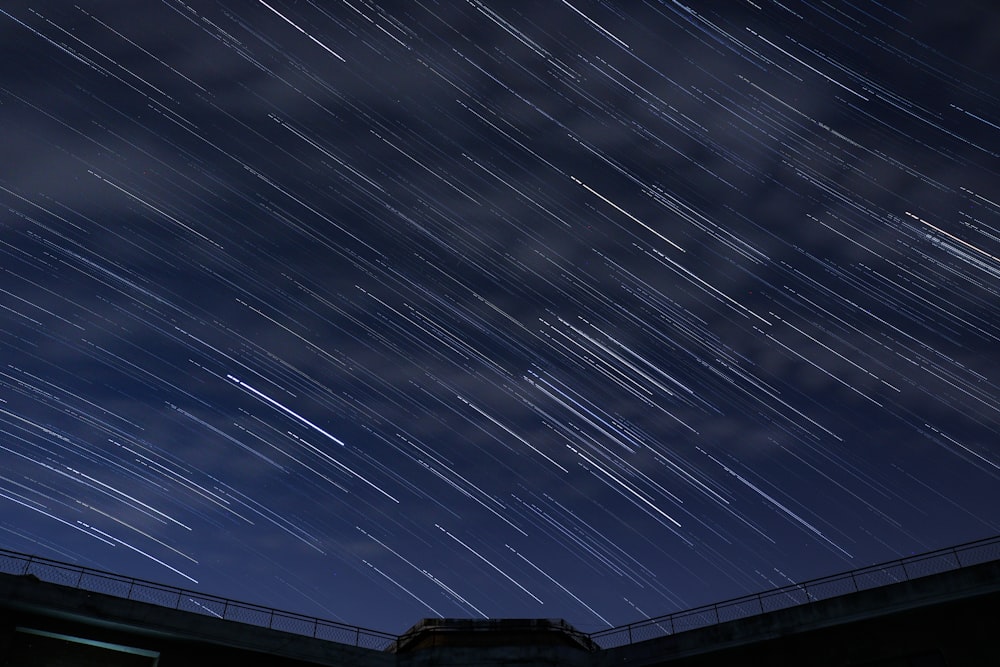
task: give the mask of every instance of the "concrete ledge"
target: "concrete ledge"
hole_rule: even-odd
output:
[[[182,642],[197,642],[246,650],[327,665],[350,665],[360,667],[395,667],[395,657],[384,652],[213,617],[44,582],[30,575],[24,576],[0,574],[0,608],[29,615],[37,619],[51,619],[104,630],[109,634]]]
[[[420,621],[400,636],[389,650],[396,653],[405,653],[427,648],[438,647],[556,646],[568,647],[590,652],[598,650],[598,646],[587,636],[562,619],[445,619],[431,618]]]
[[[867,627],[869,632],[879,627],[879,619],[904,616],[908,612],[920,611],[924,617],[939,618],[940,626],[948,625],[948,612],[935,609],[953,603],[960,603],[964,614],[980,613],[996,622],[996,602],[1000,595],[1000,561],[994,561],[805,604],[601,651],[595,655],[594,667],[652,666],[695,656],[723,651],[852,624]],[[914,623],[913,635],[920,631]]]
[[[976,665],[993,663],[984,656],[995,656],[1000,604],[1000,561],[993,561],[688,631],[602,651],[590,638],[559,619],[425,619],[406,632],[384,652],[259,626],[40,581],[37,577],[0,574],[0,664],[10,655],[39,656],[48,648],[75,660],[67,645],[116,645],[158,657],[161,667],[236,664],[245,666],[294,667],[319,664],[352,667],[702,667],[719,664],[902,665]]]

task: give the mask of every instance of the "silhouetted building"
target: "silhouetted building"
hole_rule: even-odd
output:
[[[563,621],[551,619],[425,619],[400,636],[284,612],[30,556],[0,550],[0,568],[22,574],[0,574],[0,664],[12,666],[120,667],[230,665],[376,667],[697,667],[713,665],[864,665],[870,667],[925,667],[1000,664],[1000,559],[1000,537],[795,585],[591,634],[581,633]]]

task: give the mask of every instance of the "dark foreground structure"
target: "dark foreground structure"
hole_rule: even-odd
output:
[[[581,633],[563,621],[548,619],[508,619],[490,620],[426,619],[399,636],[260,607],[0,549],[0,609],[0,665],[21,666],[125,667],[227,665],[378,667],[697,667],[713,665],[863,665],[869,667],[925,667],[1000,664],[1000,538],[993,538],[590,634]]]

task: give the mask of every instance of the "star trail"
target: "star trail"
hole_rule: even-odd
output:
[[[563,617],[585,632],[1000,533],[1000,15],[988,2],[719,2],[263,0],[14,1],[0,9],[0,547],[391,632],[400,632],[423,617]]]

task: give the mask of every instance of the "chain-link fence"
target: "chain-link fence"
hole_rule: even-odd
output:
[[[786,586],[772,590],[592,633],[590,639],[602,649],[625,645],[794,606],[931,575],[968,566],[1000,559],[1000,536],[874,565],[835,575]]]
[[[203,615],[376,650],[384,650],[397,640],[396,635],[232,600],[71,564],[0,549],[0,572],[14,575],[34,577],[45,582]]]

